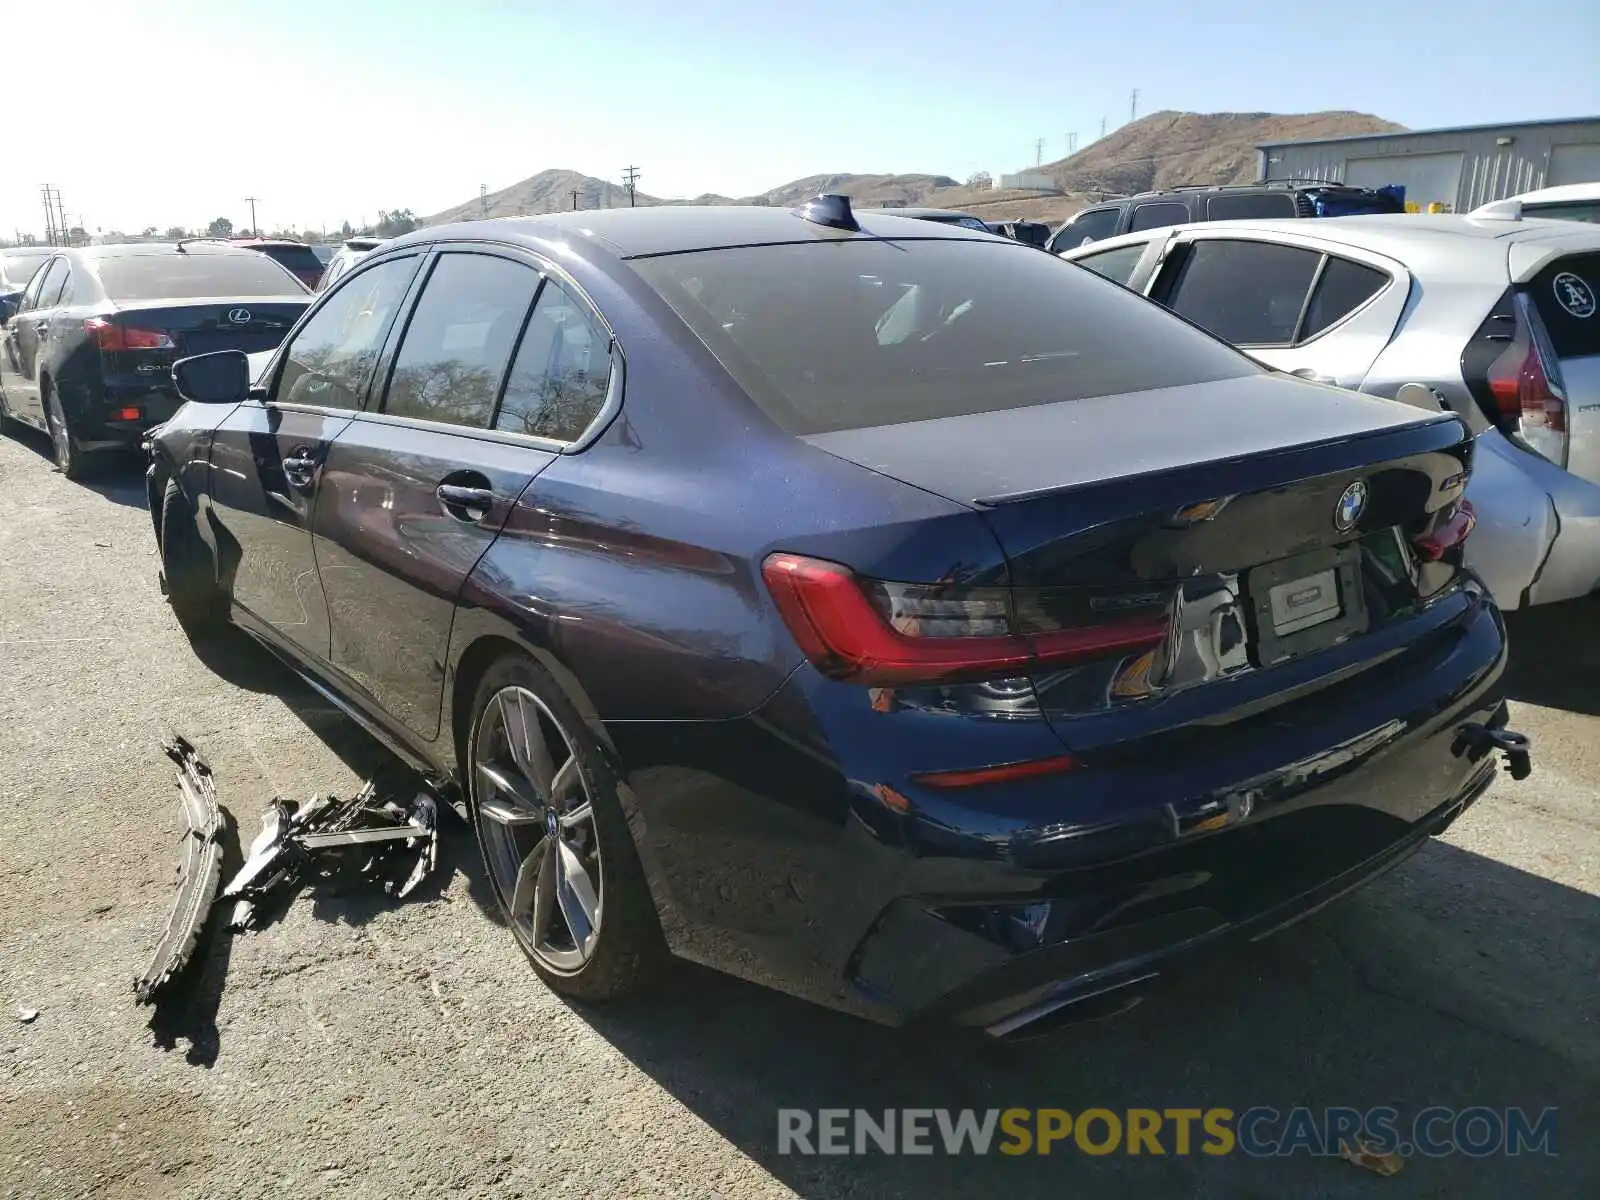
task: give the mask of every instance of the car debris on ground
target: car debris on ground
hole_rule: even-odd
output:
[[[189,742],[176,736],[162,747],[178,766],[185,824],[178,890],[164,932],[149,966],[134,982],[139,1004],[152,1004],[194,957],[201,933],[214,906],[229,902],[233,906],[222,928],[238,932],[252,927],[268,901],[288,898],[294,888],[311,878],[352,865],[352,850],[360,876],[379,880],[385,892],[397,900],[406,898],[432,873],[437,863],[437,803],[421,791],[407,804],[381,797],[371,780],[347,800],[321,793],[298,805],[275,797],[263,815],[263,827],[250,846],[245,862],[219,894],[225,823],[211,771]]]
[[[211,770],[190,743],[176,735],[162,749],[176,763],[186,829],[183,836],[178,889],[164,932],[148,968],[135,981],[136,998],[140,1004],[152,1003],[158,991],[181,971],[191,958],[220,881],[223,850],[221,836],[224,826]]]
[[[391,800],[379,800],[375,784],[369,782],[348,801],[330,795],[316,795],[300,806],[276,798],[263,815],[263,828],[252,843],[247,860],[222,893],[220,900],[235,902],[225,928],[235,931],[247,929],[254,923],[258,907],[276,891],[302,882],[313,869],[313,856],[350,849],[368,851],[360,873],[383,878],[385,890],[397,900],[410,895],[435,867],[437,858],[437,806],[431,797],[419,793],[408,807]],[[396,862],[404,863],[404,855],[413,856],[402,879],[391,869]]]

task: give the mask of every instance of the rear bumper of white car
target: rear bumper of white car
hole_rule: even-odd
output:
[[[1600,487],[1512,444],[1492,429],[1478,438],[1478,450],[1468,494],[1478,514],[1478,524],[1469,543],[1468,563],[1481,576],[1503,610],[1570,599],[1587,594],[1600,586]]]

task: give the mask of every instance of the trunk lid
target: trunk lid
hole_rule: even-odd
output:
[[[280,343],[311,302],[311,296],[249,299],[201,298],[122,303],[97,319],[95,335],[101,350],[102,370],[109,384],[134,384],[174,393],[170,375],[171,364],[182,358],[222,350],[239,350],[248,353],[273,349]]]
[[[809,436],[806,441],[865,467],[974,507],[992,529],[1007,559],[1014,632],[1048,640],[1098,631],[1106,653],[1057,671],[1044,666],[1030,672],[1037,700],[1053,723],[1301,658],[1409,616],[1457,580],[1469,518],[1459,510],[1474,443],[1460,418],[1271,374],[1215,383],[897,426]],[[1152,623],[1166,635],[1138,646],[1104,634]]]

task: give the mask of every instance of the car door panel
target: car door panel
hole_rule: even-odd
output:
[[[42,267],[24,298],[27,308],[11,319],[16,386],[7,388],[7,401],[14,414],[22,419],[42,428],[45,424],[39,382],[39,360],[48,346],[52,298],[58,291],[66,271],[65,260],[58,256]]]
[[[360,409],[397,314],[402,311],[420,260],[416,255],[376,263],[328,293],[295,330],[266,375],[262,397],[243,402],[218,427],[212,448],[211,511],[223,573],[234,603],[298,653],[318,661],[328,660],[331,637],[326,600],[317,574],[312,535],[317,492],[331,445]]]
[[[327,658],[329,643],[327,609],[312,554],[311,521],[320,471],[334,438],[350,423],[353,413],[295,409],[252,401],[240,405],[218,428],[212,451],[212,510],[221,529],[223,570],[229,577],[233,602],[267,625],[295,648],[318,658]]]
[[[368,415],[357,418],[333,443],[322,480],[315,517],[316,557],[332,631],[330,658],[334,668],[406,728],[429,740],[438,735],[445,658],[456,601],[466,578],[497,535],[525,487],[557,457],[556,451],[405,420]]]

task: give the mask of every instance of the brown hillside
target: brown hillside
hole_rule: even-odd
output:
[[[567,210],[574,207],[571,193],[575,189],[579,191],[578,207],[585,209],[628,206],[627,190],[616,184],[569,170],[550,169],[486,196],[487,209],[478,196],[424,219],[423,224],[430,225],[489,217],[505,217],[531,215]],[[660,199],[640,192],[635,199],[638,205],[653,205],[663,203]]]
[[[1160,111],[1130,123],[1072,156],[1041,168],[1067,192],[1104,192],[1122,194],[1192,183],[1211,184],[1252,182],[1259,176],[1257,146],[1263,143],[1402,131],[1404,127],[1368,114],[1339,111],[1294,115],[1262,113],[1228,113],[1204,114]]]
[[[956,186],[956,180],[942,175],[918,174],[883,175],[839,174],[822,174],[795,180],[763,194],[746,198],[746,203],[791,207],[822,193],[847,194],[856,204],[865,207],[887,204],[921,205],[934,189]]]

